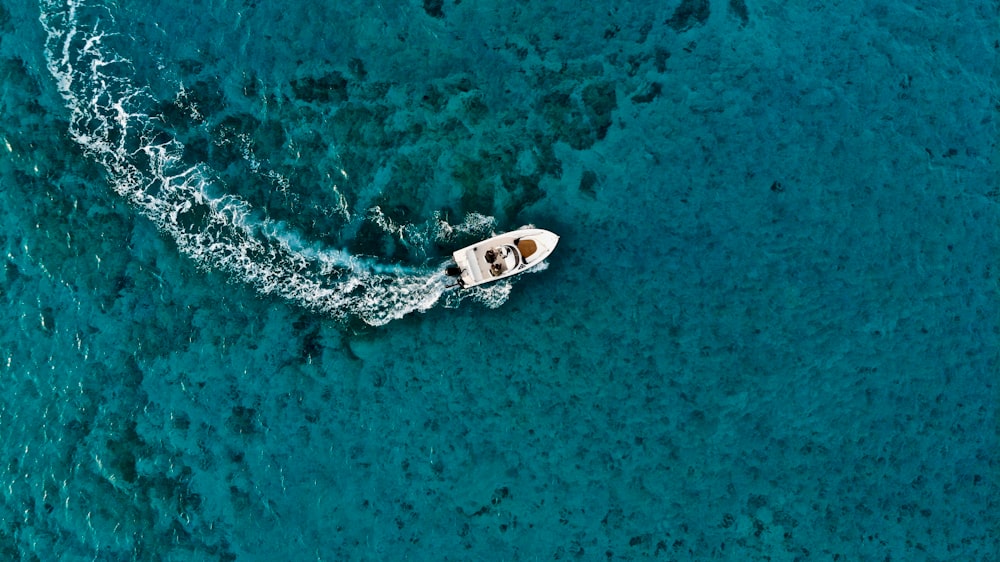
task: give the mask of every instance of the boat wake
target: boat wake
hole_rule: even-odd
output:
[[[307,308],[341,318],[356,317],[371,325],[382,325],[412,312],[427,310],[443,299],[446,306],[456,306],[463,297],[447,290],[448,281],[440,264],[418,267],[387,264],[305,240],[289,225],[271,219],[238,196],[226,192],[226,186],[207,164],[186,162],[183,144],[167,132],[156,115],[157,100],[147,87],[133,84],[132,62],[118,54],[112,45],[124,38],[105,28],[115,20],[108,7],[79,0],[41,0],[41,22],[47,35],[45,50],[49,68],[70,113],[70,135],[88,154],[105,168],[114,191],[176,241],[178,247],[202,267],[216,268],[268,295],[278,295]],[[423,225],[395,225],[373,207],[369,219],[407,245],[449,240],[456,233],[483,234],[494,227],[492,218],[471,214],[462,225],[450,225],[436,216]],[[509,283],[467,295],[493,308],[507,300]],[[254,160],[254,171],[262,165]]]

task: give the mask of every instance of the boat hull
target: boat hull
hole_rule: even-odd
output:
[[[498,235],[456,251],[452,255],[456,265],[455,272],[461,286],[467,288],[507,278],[524,272],[540,264],[551,254],[558,242],[559,236],[547,230],[542,229],[526,228]]]

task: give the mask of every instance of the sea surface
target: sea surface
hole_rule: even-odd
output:
[[[1000,8],[996,2],[698,0],[660,2],[481,0],[196,0],[192,1],[0,0],[0,561],[692,560],[991,561],[1000,557],[1000,360],[1000,86]],[[464,292],[451,288],[443,271],[453,249],[526,224],[553,230],[562,240],[541,271]]]

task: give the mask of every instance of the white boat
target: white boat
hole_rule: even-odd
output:
[[[526,228],[498,235],[453,252],[453,258],[456,265],[448,268],[448,274],[458,278],[458,287],[467,288],[517,275],[541,263],[551,254],[558,242],[559,236],[547,230],[531,228]]]

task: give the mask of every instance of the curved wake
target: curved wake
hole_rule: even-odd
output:
[[[202,266],[218,268],[268,294],[278,295],[311,309],[339,317],[355,316],[372,325],[382,325],[411,312],[431,308],[446,291],[447,281],[441,267],[421,268],[382,265],[372,260],[305,242],[284,225],[253,211],[245,200],[222,191],[222,185],[206,164],[185,164],[182,144],[159,127],[153,110],[157,101],[147,89],[131,84],[132,64],[106,44],[122,38],[113,33],[102,31],[103,22],[115,19],[106,7],[88,5],[80,0],[41,0],[41,22],[47,34],[46,51],[48,67],[70,112],[70,136],[106,169],[113,189],[175,240],[179,248]],[[494,307],[505,301],[509,286],[474,295]],[[468,230],[484,230],[493,226],[491,218],[474,216]],[[439,220],[438,236],[446,237],[453,228]],[[379,224],[385,229],[405,230],[398,225]]]

